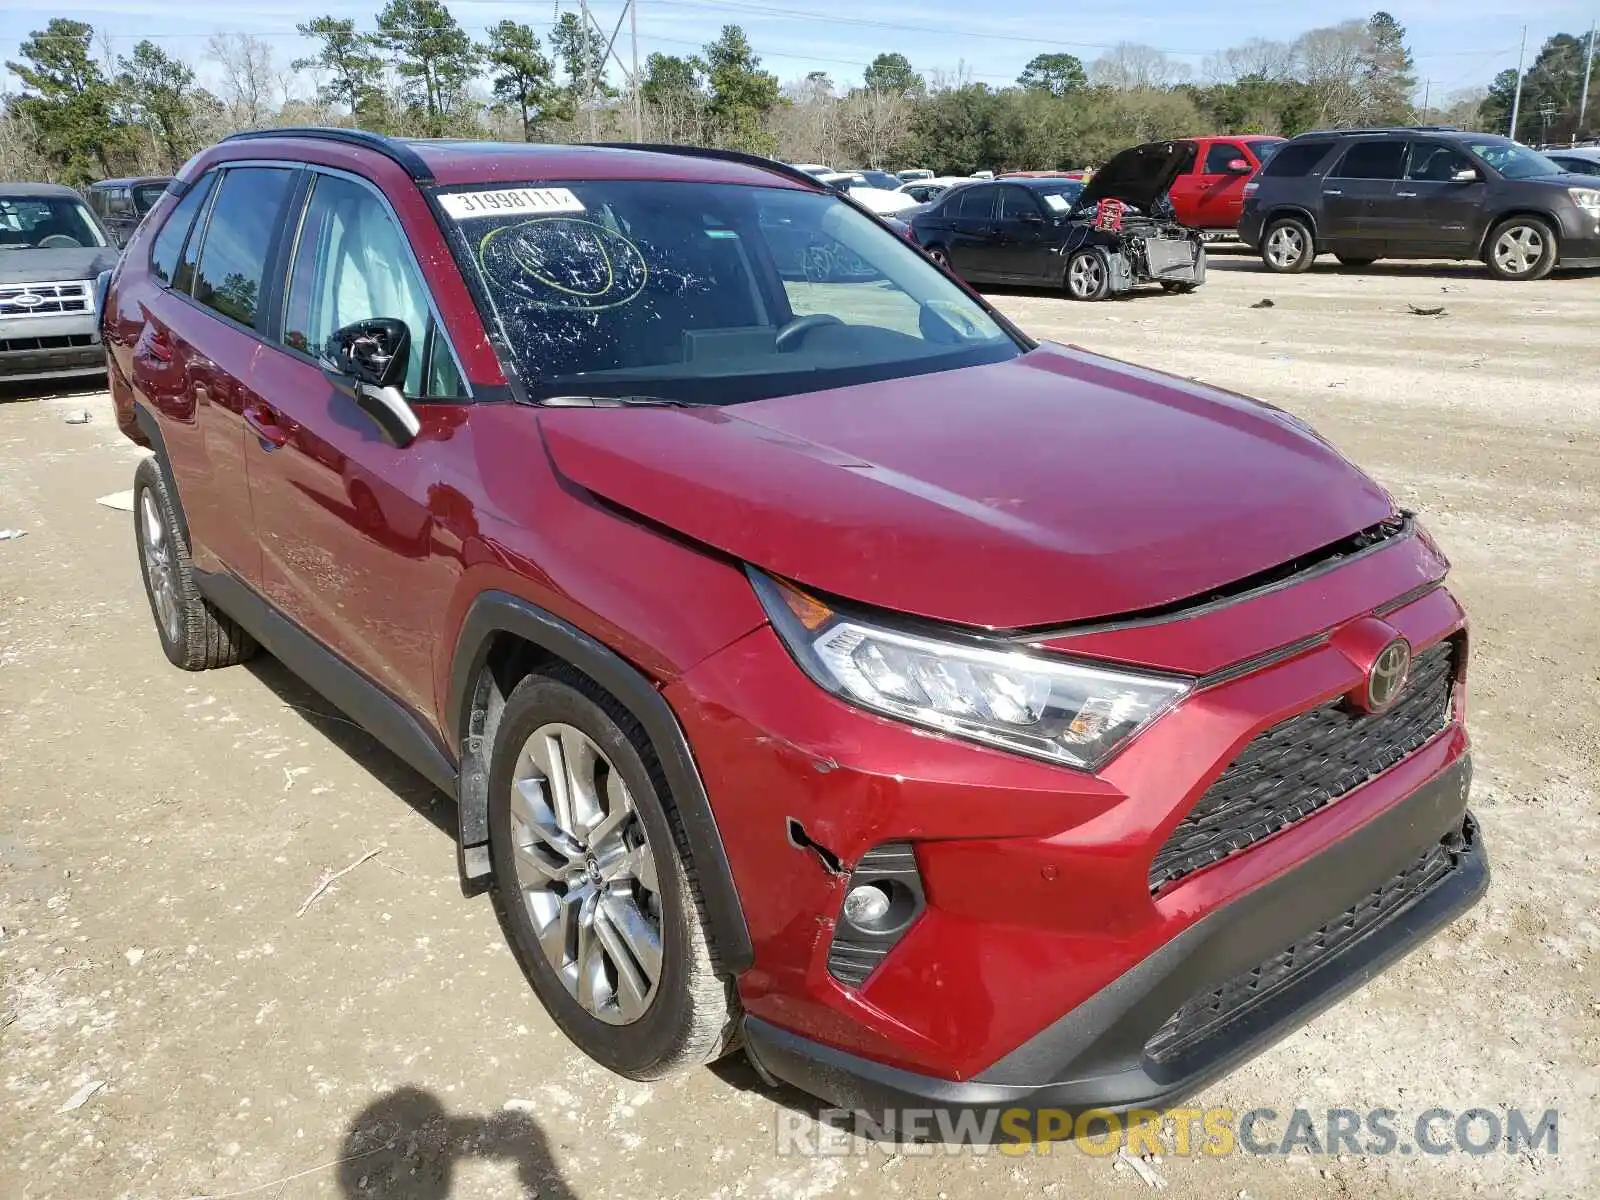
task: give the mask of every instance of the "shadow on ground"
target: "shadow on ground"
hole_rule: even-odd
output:
[[[547,1140],[537,1121],[524,1111],[507,1111],[481,1116],[451,1116],[433,1094],[419,1088],[401,1087],[379,1098],[354,1118],[344,1138],[338,1169],[339,1192],[348,1200],[449,1200],[458,1163],[472,1159],[510,1163],[516,1171],[517,1190],[505,1193],[506,1200],[574,1200],[574,1194],[553,1162]]]
[[[0,379],[0,404],[17,401],[45,400],[77,395],[86,395],[104,392],[107,385],[105,375],[89,375],[18,382],[7,382]]]
[[[342,715],[333,704],[294,675],[275,658],[263,651],[248,662],[247,669],[274,693],[285,708],[291,710],[320,735],[364,768],[376,781],[402,799],[441,832],[455,839],[455,809],[446,796],[352,720]]]

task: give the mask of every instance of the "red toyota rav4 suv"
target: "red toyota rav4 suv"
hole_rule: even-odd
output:
[[[1036,344],[863,211],[791,168],[730,153],[686,149],[406,143],[346,130],[237,136],[195,158],[133,239],[103,301],[103,329],[122,428],[154,452],[136,472],[136,540],[162,647],[181,668],[220,667],[265,646],[457,801],[463,883],[492,885],[508,937],[532,986],[563,1031],[606,1067],[646,1079],[743,1045],[762,1074],[868,1110],[916,1106],[1119,1108],[1169,1102],[1265,1046],[1433,932],[1482,894],[1488,869],[1467,801],[1463,614],[1443,584],[1447,563],[1410,514],[1300,422],[1271,406],[1062,346]],[[849,270],[807,272],[819,255]]]

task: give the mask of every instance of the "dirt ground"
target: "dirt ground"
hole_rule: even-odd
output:
[[[103,394],[55,395],[0,393],[0,527],[27,531],[0,549],[0,1197],[347,1197],[884,1197],[949,1200],[1138,1195],[1151,1189],[1134,1172],[1066,1145],[1047,1156],[867,1154],[817,1159],[778,1155],[774,1127],[805,1100],[764,1090],[740,1059],[650,1087],[611,1077],[569,1048],[523,984],[485,899],[463,899],[456,884],[447,802],[268,658],[236,670],[185,676],[161,658],[138,577],[128,514],[95,502],[129,487],[137,452],[117,435]],[[1454,560],[1453,586],[1473,617],[1472,720],[1477,752],[1475,799],[1495,871],[1488,900],[1418,953],[1199,1098],[1238,1109],[1394,1108],[1404,1123],[1428,1108],[1559,1110],[1559,1154],[1162,1158],[1168,1197],[1595,1196],[1599,1175],[1600,711],[1600,277],[1499,285],[1472,268],[1406,266],[1269,278],[1242,254],[1221,253],[1202,292],[1083,306],[1039,294],[995,297],[1029,331],[1261,396],[1307,418],[1423,516]],[[319,880],[376,850],[304,909]],[[69,1112],[75,1092],[104,1084]]]

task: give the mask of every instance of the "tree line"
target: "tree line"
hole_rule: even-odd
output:
[[[1088,63],[1068,53],[1040,53],[1008,87],[976,82],[966,69],[919,71],[903,53],[881,52],[856,82],[841,86],[822,71],[780,85],[737,25],[728,25],[697,55],[650,54],[633,82],[597,25],[568,10],[542,31],[508,18],[471,37],[441,0],[388,0],[366,29],[349,17],[318,16],[297,26],[309,53],[281,63],[267,42],[248,34],[216,34],[204,51],[213,87],[202,87],[195,66],[145,39],[125,54],[111,54],[87,23],[57,17],[29,37],[8,67],[23,86],[0,99],[0,177],[53,179],[79,184],[110,175],[173,172],[198,148],[239,129],[302,124],[351,125],[399,135],[492,137],[547,141],[630,140],[639,121],[644,139],[737,148],[787,159],[873,167],[918,165],[943,173],[1090,166],[1139,141],[1207,132],[1291,135],[1312,128],[1428,121],[1505,130],[1516,72],[1504,72],[1487,88],[1439,98],[1418,112],[1416,74],[1404,27],[1387,12],[1314,29],[1287,43],[1257,38],[1210,56],[1197,74],[1184,62],[1150,46],[1124,42]],[[1534,141],[1577,136],[1577,100],[1587,45],[1563,33],[1548,41],[1525,78],[1519,135]]]

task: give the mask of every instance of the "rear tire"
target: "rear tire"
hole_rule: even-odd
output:
[[[1558,255],[1557,235],[1548,223],[1536,217],[1514,216],[1502,222],[1492,230],[1485,244],[1485,263],[1496,278],[1511,281],[1531,281],[1546,278],[1554,268]]]
[[[926,253],[929,258],[942,268],[953,273],[953,269],[947,251],[941,246],[935,246],[927,247]]]
[[[688,844],[656,756],[641,726],[627,710],[589,678],[563,665],[523,678],[505,702],[490,763],[489,829],[496,905],[505,933],[530,985],[558,1026],[583,1052],[612,1071],[637,1080],[655,1079],[714,1060],[734,1046],[739,1009],[733,986],[713,969],[702,896]]]
[[[1092,302],[1104,299],[1110,292],[1110,269],[1104,255],[1091,247],[1076,251],[1069,257],[1066,268],[1064,285],[1068,296],[1077,301]]]
[[[1263,231],[1260,251],[1263,262],[1269,270],[1278,273],[1300,273],[1310,269],[1315,257],[1315,245],[1312,231],[1304,221],[1295,217],[1281,217],[1270,222]]]
[[[175,496],[156,457],[146,457],[136,470],[134,492],[134,525],[142,577],[163,652],[174,665],[192,672],[231,665],[250,659],[258,645],[235,621],[203,599],[194,579],[192,563]]]

